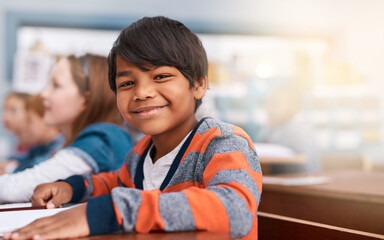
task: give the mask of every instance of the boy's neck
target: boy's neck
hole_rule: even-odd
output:
[[[188,127],[183,126],[183,127],[179,129],[175,129],[171,132],[158,135],[152,136],[152,140],[154,145],[151,157],[154,163],[159,159],[170,152],[177,147],[180,143],[195,126],[196,126],[198,122],[195,117],[188,125]]]

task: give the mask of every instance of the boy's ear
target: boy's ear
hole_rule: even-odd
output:
[[[195,80],[194,89],[194,98],[197,100],[202,99],[204,96],[206,92],[208,87],[208,83],[207,76],[204,77],[199,80]]]

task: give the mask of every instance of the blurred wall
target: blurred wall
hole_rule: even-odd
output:
[[[6,35],[5,28],[5,12],[14,11],[36,13],[97,14],[109,16],[131,16],[135,17],[163,15],[183,21],[197,21],[221,25],[221,28],[226,25],[242,27],[246,29],[254,29],[255,33],[265,34],[317,36],[331,36],[335,41],[335,57],[343,58],[351,62],[355,62],[365,73],[377,75],[373,78],[377,80],[384,75],[382,65],[384,61],[382,54],[384,47],[382,43],[384,39],[384,2],[380,0],[292,0],[288,1],[278,0],[211,0],[207,1],[199,0],[192,1],[184,0],[76,0],[61,1],[39,0],[30,1],[24,0],[0,0],[0,80],[5,81],[4,68],[4,39]]]
[[[71,0],[64,1],[36,0],[31,1],[23,0],[0,0],[0,103],[2,103],[3,96],[10,86],[10,79],[6,79],[5,69],[6,29],[6,13],[11,12],[17,12],[46,14],[76,14],[124,17],[139,18],[146,16],[162,15],[185,22],[198,22],[222,29],[239,32],[245,31],[263,35],[292,36],[314,37],[319,36],[330,40],[332,50],[330,58],[336,61],[352,65],[359,73],[363,75],[374,85],[379,89],[383,89],[384,62],[384,1],[380,0],[278,0],[197,0],[193,1],[187,0]]]

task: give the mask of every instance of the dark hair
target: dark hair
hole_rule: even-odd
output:
[[[194,87],[194,80],[198,81],[207,76],[208,63],[206,53],[199,38],[180,22],[165,17],[160,16],[156,17],[145,17],[133,23],[121,31],[108,56],[109,70],[108,80],[109,79],[110,88],[116,93],[116,56],[118,55],[127,62],[132,63],[144,71],[149,71],[148,67],[155,66],[172,66],[177,68],[189,81],[191,87]],[[202,103],[201,99],[196,101],[195,110]]]

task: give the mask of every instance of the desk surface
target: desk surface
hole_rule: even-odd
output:
[[[331,182],[317,185],[301,186],[263,185],[263,191],[259,210],[264,212],[327,224],[358,230],[381,234],[384,234],[384,228],[381,226],[384,221],[384,174],[380,173],[370,173],[354,171],[345,171],[341,172],[332,172],[322,173],[318,175],[330,177]]]

